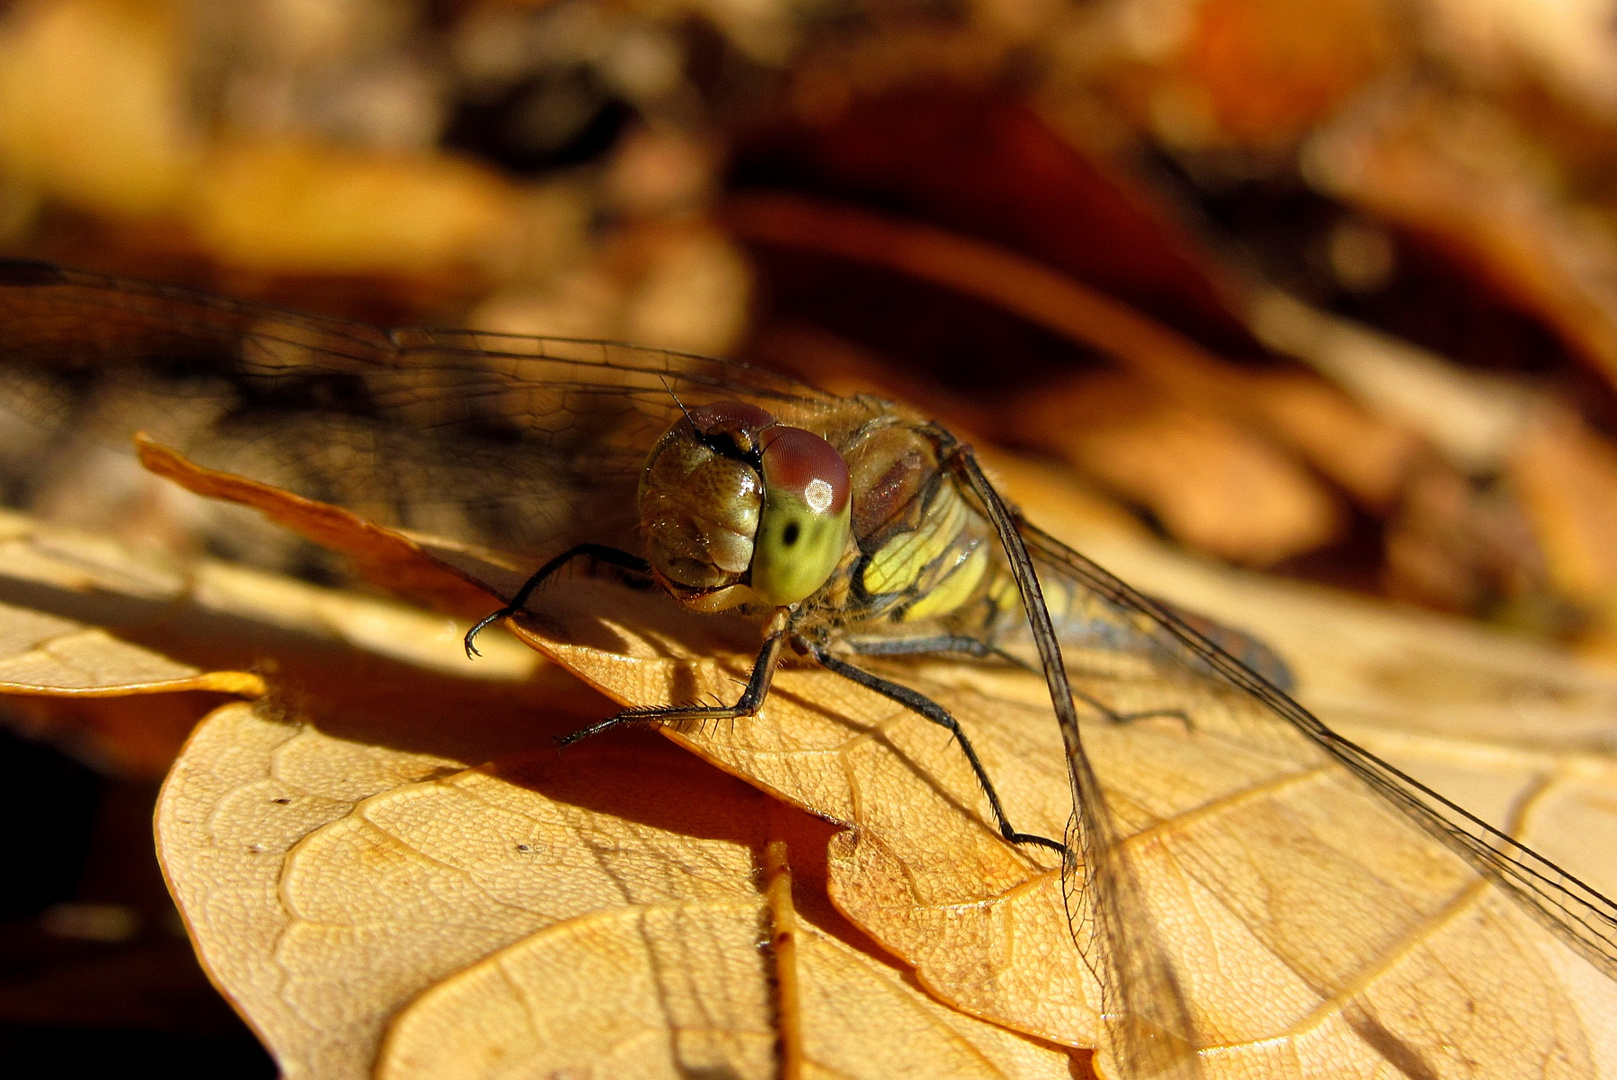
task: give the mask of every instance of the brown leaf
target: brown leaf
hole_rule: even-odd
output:
[[[265,691],[261,677],[245,672],[205,672],[119,640],[101,629],[28,609],[0,604],[0,693],[52,696],[101,697],[200,690],[256,696]]]
[[[1520,436],[1510,462],[1510,474],[1543,547],[1551,576],[1562,593],[1594,608],[1617,597],[1617,449],[1567,410],[1543,415]]]
[[[710,729],[662,731],[726,770],[819,815],[857,828],[833,841],[832,894],[851,919],[916,968],[924,984],[967,1010],[1068,1045],[1092,1046],[1098,997],[1068,932],[1060,898],[1059,859],[1009,849],[979,815],[980,795],[965,762],[946,734],[919,716],[826,671],[813,668],[781,670],[759,716]],[[579,586],[547,599],[544,634],[519,623],[517,634],[612,698],[630,706],[733,699],[745,681],[753,658],[737,638],[716,633],[709,619],[624,601],[617,590]],[[971,733],[987,768],[1007,795],[1011,817],[1025,830],[1060,836],[1070,810],[1054,723],[1013,726],[990,721],[992,727],[974,726]],[[958,696],[908,680],[950,708]],[[1014,939],[1024,953],[1013,962],[994,946]]]
[[[173,450],[140,435],[135,442],[144,466],[200,495],[232,501],[258,509],[270,519],[332,549],[351,556],[360,572],[400,593],[452,611],[482,611],[488,607],[486,591],[446,569],[444,562],[432,558],[414,539],[401,532],[376,526],[345,509],[303,497],[241,476],[197,466]],[[490,553],[479,553],[485,563],[496,557]],[[453,546],[439,540],[440,548],[446,551]]]
[[[1170,398],[1139,378],[1106,374],[1077,379],[1026,397],[1016,410],[1029,439],[1052,449],[1132,503],[1146,506],[1171,534],[1191,546],[1242,564],[1267,565],[1322,545],[1340,531],[1342,515],[1334,499],[1301,464],[1270,443],[1211,411]]]
[[[1245,698],[1195,699],[1192,718],[1086,724],[1084,735],[1168,952],[1189,981],[1198,1028],[1221,1047],[1201,1059],[1210,1074],[1329,1075],[1376,1072],[1390,1062],[1441,1070],[1456,1056],[1508,1075],[1550,1056],[1568,1062],[1568,1075],[1595,1075],[1605,1048],[1602,1017],[1617,1009],[1617,987],[1393,809],[1334,768],[1303,768],[1265,745]],[[981,792],[948,735],[913,713],[819,669],[786,668],[756,718],[667,734],[755,785],[852,829],[832,839],[828,891],[854,922],[907,963],[932,994],[965,1010],[1070,1046],[1095,1046],[1099,993],[1065,919],[1055,859],[1007,846],[987,822]],[[620,702],[640,707],[734,698],[750,664],[754,631],[745,621],[703,616],[595,581],[548,592],[542,614],[518,627],[537,647]],[[1400,742],[1366,728],[1361,737],[1419,776],[1495,794],[1477,808],[1598,887],[1609,887],[1616,774],[1604,760],[1495,750],[1483,760],[1445,743]],[[883,668],[958,715],[1021,829],[1057,835],[1070,809],[1062,754],[1042,679],[1022,671],[938,662]],[[1129,712],[1191,705],[1153,670],[1114,654],[1073,654],[1077,688]],[[462,933],[444,887],[392,891],[380,880],[370,887],[420,913],[401,947],[408,970],[439,961],[442,936]],[[1477,1017],[1461,1034],[1435,1013],[1461,1002]],[[449,828],[457,845],[488,845],[487,829]],[[391,978],[368,938],[366,979]],[[208,875],[170,860],[172,877],[201,881]],[[452,816],[426,813],[418,819],[442,827]],[[1426,1003],[1418,1014],[1397,1011],[1415,999]],[[280,878],[279,894],[295,889],[296,876]],[[332,872],[324,864],[306,877],[316,883]],[[329,960],[329,939],[310,949]],[[223,940],[252,940],[238,927]]]
[[[1070,1076],[1067,1057],[949,1011],[907,987],[901,973],[837,939],[767,900],[756,873],[765,839],[790,837],[794,849],[824,835],[807,820],[777,827],[767,799],[652,741],[596,745],[558,759],[554,753],[502,758],[476,768],[443,757],[345,741],[311,727],[269,719],[249,708],[226,708],[201,726],[164,788],[156,826],[164,865],[205,964],[274,1051],[287,1077],[482,1075],[515,1059],[527,1070],[603,1069],[612,1075],[670,1075],[717,1068],[739,1076],[775,1076],[777,1037],[798,1038],[811,1074],[887,1076],[905,1070],[961,1077]],[[777,1016],[770,956],[758,946],[783,924],[797,924],[797,1010]],[[396,716],[397,736],[440,721],[405,711]]]
[[[1309,156],[1309,175],[1316,184],[1384,219],[1431,237],[1476,266],[1507,301],[1545,322],[1591,368],[1609,383],[1617,383],[1617,295],[1610,269],[1617,257],[1612,235],[1592,221],[1599,207],[1573,200],[1543,166],[1533,133],[1484,101],[1434,90],[1429,83],[1416,80],[1401,98],[1379,99],[1347,111],[1317,135]]]
[[[8,719],[31,737],[53,740],[122,775],[159,777],[167,770],[192,726],[227,694],[264,692],[261,675],[317,687],[320,700],[339,698],[346,684],[375,678],[401,695],[477,698],[509,709],[522,700],[593,700],[586,690],[500,629],[482,636],[480,660],[469,662],[459,644],[470,623],[411,608],[396,601],[319,587],[235,565],[207,560],[180,563],[108,538],[52,526],[15,514],[0,514],[0,602],[22,609],[15,633]],[[426,673],[442,673],[466,681],[434,683]],[[228,671],[232,667],[250,668],[256,675]],[[35,640],[41,632],[66,637]]]
[[[986,302],[1082,345],[1094,348],[1158,383],[1168,392],[1189,396],[1218,394],[1218,359],[1194,341],[1100,291],[1018,252],[922,223],[876,214],[856,207],[782,194],[754,194],[732,198],[726,206],[726,222],[740,235],[750,240],[807,250],[861,264],[887,268]]]
[[[185,587],[183,576],[153,560],[140,558],[126,545],[105,537],[47,525],[26,515],[0,510],[0,565],[6,578],[83,594],[106,593],[167,602],[182,594]]]
[[[210,671],[177,661],[113,636],[104,629],[39,611],[0,602],[0,694],[9,695],[7,719],[32,737],[65,743],[110,770],[137,775],[161,775],[197,717],[221,695],[260,696],[266,689],[259,675],[240,671]]]
[[[1456,1051],[1506,1073],[1545,1053],[1566,1054],[1576,1075],[1593,1075],[1602,1011],[1617,1005],[1617,989],[1458,860],[1345,777],[1328,770],[1293,771],[1282,759],[1241,750],[1243,701],[1229,698],[1217,709],[1198,708],[1189,730],[1178,720],[1085,726],[1085,739],[1129,840],[1138,874],[1181,969],[1202,975],[1192,1001],[1201,1025],[1224,1048],[1202,1063],[1211,1074],[1340,1075],[1384,1067],[1386,1050],[1364,1037],[1360,1003],[1393,1001],[1440,977],[1457,983],[1485,1021],[1449,1047],[1416,1043],[1409,1052],[1438,1061]],[[668,733],[711,761],[820,815],[854,825],[832,841],[830,893],[851,919],[915,968],[928,990],[961,1008],[1068,1045],[1095,1045],[1098,995],[1065,921],[1057,866],[999,841],[965,761],[944,733],[909,711],[817,670],[782,670],[759,716],[710,729]],[[1601,887],[1610,876],[1617,771],[1599,759],[1516,757],[1504,749],[1478,754],[1451,743],[1392,740],[1367,733],[1371,748],[1390,747],[1399,765],[1450,790],[1490,792],[1476,808]],[[1063,760],[1041,678],[940,663],[909,668],[903,681],[951,710],[967,728],[1020,828],[1051,834],[1068,812]],[[535,644],[612,696],[634,707],[733,697],[748,667],[746,653],[716,654],[711,641],[684,651],[668,628],[594,593],[575,606],[602,619],[594,632],[560,619]],[[1174,705],[1171,687],[1127,686],[1130,710]],[[1114,702],[1122,696],[1116,677],[1086,677],[1079,687]],[[611,653],[568,643],[604,629],[621,640]],[[1269,1041],[1291,1047],[1302,1063],[1285,1072]],[[1367,983],[1363,990],[1331,992],[1356,970]],[[1500,964],[1514,972],[1509,990],[1495,983]]]
[[[1617,676],[1521,637],[1480,629],[1471,621],[1381,603],[1303,583],[1214,568],[1096,521],[1083,501],[1071,506],[1051,484],[1028,485],[1021,471],[1001,469],[1006,493],[1038,508],[1037,523],[1130,582],[1148,583],[1155,595],[1254,633],[1279,649],[1297,679],[1296,697],[1333,725],[1360,725],[1541,748],[1601,750],[1617,739]]]
[[[676,907],[618,908],[567,921],[487,958],[422,995],[395,1023],[383,1048],[376,1072],[383,1077],[486,1075],[505,1062],[520,1059],[526,1072],[593,1070],[616,1076],[660,1074],[667,1064],[647,1047],[677,1039],[675,1069],[734,1067],[737,1075],[776,1076],[775,1008],[759,978],[760,904],[742,883],[736,900],[682,904]],[[796,1030],[803,1076],[883,1077],[921,1068],[928,1075],[958,1077],[1070,1076],[1067,1057],[945,1008],[909,987],[892,968],[806,923],[796,932],[795,1005],[782,1027]],[[557,995],[558,983],[575,993]],[[531,996],[542,988],[539,1007]]]
[[[1232,139],[1262,146],[1294,139],[1331,112],[1396,54],[1394,8],[1377,0],[1326,0],[1302,9],[1281,0],[1202,0],[1188,18],[1192,24],[1175,66],[1183,79],[1193,83],[1222,132]],[[1178,131],[1164,123],[1170,136]]]
[[[217,143],[194,175],[181,209],[206,252],[222,262],[260,273],[428,275],[478,266],[520,223],[518,194],[501,177],[467,159],[419,153],[369,152],[286,137],[261,141],[238,138]]]
[[[1295,374],[1252,375],[1243,380],[1253,400],[1253,407],[1283,442],[1372,511],[1383,511],[1396,497],[1422,444],[1408,429],[1374,415],[1339,390],[1317,378]]]
[[[937,38],[919,49],[901,33],[883,38],[905,55],[896,70],[877,40],[850,54],[820,56],[796,67],[799,91],[841,83],[846,106],[835,116],[799,121],[777,119],[759,132],[743,132],[734,150],[741,185],[787,181],[794,191],[835,194],[872,208],[898,208],[948,233],[997,245],[1122,302],[1160,323],[1233,355],[1248,355],[1254,345],[1231,310],[1228,278],[1196,244],[1150,183],[1142,183],[1097,146],[1091,112],[1064,81],[1035,92],[1031,103],[994,82],[918,79],[913,64],[948,48]],[[903,356],[919,345],[909,359],[929,367],[952,350],[906,322],[942,319],[948,339],[972,352],[997,344],[990,386],[1017,385],[1019,375],[1040,363],[1015,336],[997,340],[941,297],[926,309],[907,312],[905,293],[883,290],[880,303],[815,302],[826,294],[823,272],[800,276],[779,260],[785,248],[813,249],[811,230],[776,232],[785,222],[750,221],[745,204],[733,203],[742,213],[732,224],[742,236],[761,244],[770,281],[769,307],[819,321],[828,315],[840,332]],[[955,246],[939,264],[927,259],[903,269],[925,281],[952,272],[976,279],[952,281],[969,295],[993,299],[993,275],[971,275],[972,253]],[[864,294],[864,282],[838,278],[842,296]],[[1015,298],[1027,281],[1007,290],[1010,310],[1019,310]]]

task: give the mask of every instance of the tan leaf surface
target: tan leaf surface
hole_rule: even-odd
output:
[[[944,731],[891,702],[816,667],[780,670],[762,714],[749,720],[667,734],[721,767],[822,816],[859,827],[833,840],[833,896],[854,921],[917,968],[922,981],[953,1003],[1055,1041],[1092,1047],[1097,995],[1069,934],[1061,905],[1058,859],[1010,849],[979,815],[984,809],[967,765]],[[732,699],[746,680],[752,658],[713,620],[665,607],[650,616],[609,588],[583,584],[546,599],[547,633],[518,632],[561,664],[626,705]],[[974,725],[976,714],[960,713],[1018,828],[1060,836],[1070,811],[1055,723]],[[924,687],[951,708],[960,703]]]
[[[8,722],[36,738],[50,738],[67,744],[106,767],[129,774],[160,775],[193,722],[222,695],[258,696],[266,692],[262,678],[249,672],[198,668],[115,637],[104,629],[42,611],[0,602],[0,694],[12,695],[5,713]]]
[[[1399,1060],[1446,1075],[1470,1061],[1482,1075],[1610,1076],[1617,1067],[1617,983],[1600,974],[1442,847],[1337,771],[1299,767],[1248,739],[1242,701],[1196,710],[1191,731],[1177,720],[1086,725],[1085,738],[1119,819],[1169,952],[1193,981],[1187,988],[1198,1023],[1218,1047],[1203,1060],[1208,1075],[1370,1076]],[[857,826],[833,839],[830,888],[840,908],[906,962],[939,998],[1069,1046],[1095,1046],[1098,993],[1065,925],[1057,868],[1000,842],[963,760],[944,733],[910,712],[819,670],[782,671],[761,714],[750,720],[670,735],[709,759],[812,811]],[[1617,770],[1602,758],[1551,757],[1431,740],[1389,744],[1399,765],[1479,803],[1478,810],[1602,888],[1617,851]],[[568,616],[546,603],[547,632],[534,643],[620,701],[637,706],[735,696],[748,659],[709,639],[686,651],[687,636],[596,591],[580,590]],[[912,667],[903,680],[952,710],[969,730],[1018,827],[1053,834],[1067,814],[1063,759],[1041,678],[929,663]],[[1082,688],[1134,708],[1171,703],[1156,686],[1090,677]],[[570,643],[604,633],[620,639],[612,652]],[[1374,1026],[1392,1015],[1399,1027],[1378,1034]],[[1463,1027],[1446,1009],[1470,1010]],[[601,619],[592,631],[571,620]]]
[[[206,672],[122,641],[102,630],[53,615],[0,603],[0,693],[63,696],[101,697],[200,690],[256,696],[265,692],[262,679],[250,673],[224,671]]]
[[[23,612],[11,627],[11,655],[0,656],[12,695],[5,717],[31,737],[54,740],[123,775],[163,776],[197,720],[219,704],[220,693],[262,693],[260,676],[229,672],[231,668],[272,671],[286,679],[332,687],[373,678],[394,686],[401,695],[456,695],[453,683],[422,682],[428,670],[479,684],[472,692],[511,708],[517,699],[578,698],[583,688],[502,630],[483,636],[479,661],[468,661],[459,643],[470,623],[389,600],[311,585],[211,559],[186,562],[100,536],[44,524],[22,515],[0,512],[0,603]]]
[[[1258,635],[1282,654],[1298,679],[1294,695],[1334,727],[1364,725],[1547,748],[1608,750],[1617,745],[1617,674],[1519,637],[1480,629],[1473,623],[1427,611],[1377,602],[1297,582],[1217,567],[1112,527],[1089,507],[1016,459],[995,455],[995,477],[1007,495],[1037,508],[1036,523],[1126,580],[1170,601]]]
[[[1608,1076],[1617,1066],[1617,988],[1450,853],[1339,771],[1290,755],[1284,731],[1256,722],[1244,698],[1177,698],[1180,691],[1124,657],[1075,656],[1080,687],[1123,710],[1190,706],[1193,719],[1087,725],[1085,735],[1168,951],[1183,977],[1199,1029],[1217,1046],[1202,1057],[1209,1075],[1377,1075],[1390,1066],[1416,1074]],[[1098,994],[1065,923],[1054,861],[1007,847],[985,822],[981,795],[948,735],[906,710],[817,669],[787,669],[757,718],[669,734],[725,768],[826,818],[856,826],[833,839],[829,887],[839,906],[868,933],[909,963],[934,994],[967,1010],[1073,1046],[1095,1045]],[[552,590],[523,634],[549,655],[622,703],[645,706],[736,696],[756,642],[745,623],[698,615],[597,582]],[[1062,759],[1042,680],[1024,673],[953,662],[893,667],[892,674],[953,710],[970,732],[1018,827],[1057,836],[1069,811]],[[1485,774],[1479,810],[1601,888],[1616,836],[1604,808],[1617,803],[1617,780],[1603,759],[1563,755],[1511,763],[1512,785]],[[1476,770],[1465,754],[1425,762],[1415,745],[1396,745],[1402,765],[1451,789]]]
[[[108,537],[41,524],[36,518],[0,508],[0,574],[7,578],[83,593],[100,592],[165,601],[175,598],[184,589],[184,579],[170,567],[159,565],[155,560],[139,558],[126,546]]]
[[[309,539],[350,556],[363,574],[411,597],[424,600],[450,611],[482,611],[487,605],[486,595],[476,586],[444,571],[444,564],[432,561],[415,540],[398,531],[379,527],[345,509],[302,497],[257,481],[196,465],[175,451],[141,435],[135,439],[141,462],[148,470],[172,480],[196,494],[236,502],[258,510],[277,523],[296,530]]]
[[[480,639],[481,660],[471,664],[457,645],[471,624],[392,601],[319,586],[229,562],[195,559],[182,564],[108,537],[47,524],[0,508],[0,599],[59,613],[74,611],[93,615],[107,627],[143,633],[155,624],[179,622],[192,615],[243,620],[314,638],[333,638],[419,666],[467,678],[517,680],[529,678],[541,660],[500,630]],[[195,634],[217,640],[229,634],[231,627],[218,621]],[[443,575],[441,563],[430,562],[428,573]],[[481,592],[476,608],[480,616],[488,601]]]
[[[350,740],[229,706],[201,725],[166,784],[157,818],[159,853],[206,966],[272,1048],[287,1077],[514,1075],[676,1076],[711,1069],[742,1077],[776,1075],[776,1037],[799,1038],[808,1076],[1070,1076],[1067,1056],[945,1009],[907,985],[901,973],[833,936],[841,924],[827,911],[830,930],[798,924],[798,1009],[778,1017],[769,953],[759,947],[782,917],[766,900],[756,869],[773,820],[769,800],[653,740],[606,741],[560,758],[554,753],[507,756],[475,768],[439,755]],[[446,718],[404,711],[396,716],[391,743],[408,744]],[[795,851],[823,844],[824,828],[801,817],[781,827]]]
[[[773,1005],[759,976],[760,912],[755,898],[672,907],[621,908],[568,920],[496,954],[424,993],[395,1021],[376,1070],[384,1078],[490,1075],[506,1062],[518,1062],[523,1075],[684,1076],[702,1068],[737,1067],[732,1075],[776,1076]],[[805,1078],[916,1075],[948,1077],[1063,1077],[1069,1075],[1068,1058],[937,1004],[907,985],[892,968],[809,925],[798,937],[799,1010]]]
[[[1334,727],[1365,725],[1473,739],[1488,739],[1531,747],[1608,751],[1617,744],[1617,673],[1516,636],[1486,631],[1459,619],[1338,594],[1315,586],[1224,571],[1148,544],[1132,543],[1096,533],[1057,529],[1057,534],[1130,582],[1145,582],[1158,595],[1258,635],[1277,648],[1297,676],[1296,697]]]

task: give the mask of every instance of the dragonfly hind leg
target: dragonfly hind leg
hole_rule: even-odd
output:
[[[944,708],[918,692],[865,671],[838,658],[819,645],[809,644],[808,651],[821,666],[834,673],[890,699],[951,732],[967,759],[973,772],[989,803],[997,829],[1009,843],[1042,845],[1067,856],[1068,850],[1064,843],[1037,834],[1018,832],[1009,822],[1000,799],[970,740],[956,719]],[[928,651],[969,651],[932,649]]]
[[[944,634],[919,637],[882,639],[876,638],[850,640],[847,644],[856,654],[876,656],[910,656],[937,653],[957,653],[979,659],[1001,659],[1027,671],[1038,671],[1036,667],[1011,653],[987,644],[974,637]],[[1190,718],[1183,710],[1170,708],[1143,710],[1136,712],[1118,712],[1097,699],[1074,689],[1073,696],[1113,723],[1120,725],[1151,718],[1170,717],[1182,721],[1188,730],[1192,726]]]
[[[559,739],[558,746],[564,747],[622,725],[640,723],[655,723],[691,720],[720,720],[750,717],[758,712],[766,698],[787,639],[783,632],[776,632],[766,639],[756,659],[746,687],[736,704],[729,706],[676,706],[630,709]]]
[[[957,653],[979,659],[1000,659],[1021,667],[1029,667],[1024,662],[1012,655],[967,635],[941,634],[915,637],[881,638],[866,638],[849,640],[846,644],[857,654],[875,656],[908,656],[935,653]]]
[[[637,574],[651,575],[649,563],[643,558],[606,545],[594,543],[581,543],[553,558],[546,563],[527,580],[509,602],[477,623],[465,634],[464,643],[468,658],[474,658],[481,655],[475,646],[475,638],[491,624],[521,612],[536,588],[572,561],[582,558],[588,558]]]

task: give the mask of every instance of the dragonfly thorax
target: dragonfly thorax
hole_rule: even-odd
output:
[[[638,510],[651,564],[661,583],[680,601],[699,610],[719,610],[746,604],[780,607],[798,603],[818,590],[832,574],[849,542],[850,528],[849,469],[836,449],[818,435],[779,423],[764,409],[731,400],[690,410],[664,434],[647,458],[639,486]]]

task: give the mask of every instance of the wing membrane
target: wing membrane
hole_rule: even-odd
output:
[[[1262,706],[1260,722],[1232,728],[1223,737],[1266,753],[1302,761],[1335,763],[1403,813],[1531,911],[1608,976],[1617,978],[1617,904],[1523,845],[1331,729],[1311,713],[1185,622],[1173,609],[1141,593],[1044,532],[1024,523],[1021,528],[1038,563],[1086,589],[1152,642],[1159,657],[1180,670],[1201,674],[1236,690]]]
[[[1021,522],[1020,530],[1049,592],[1127,630],[1135,657],[1149,656],[1148,668],[1129,672],[1104,662],[1091,669],[1081,648],[1068,663],[1077,684],[1121,712],[1156,703],[1166,685],[1188,728],[1178,740],[1228,772],[1232,784],[1186,795],[1172,805],[1154,804],[1137,763],[1092,750],[1102,799],[1119,808],[1121,863],[1151,862],[1150,880],[1187,879],[1183,892],[1134,901],[1162,922],[1183,924],[1191,894],[1233,915],[1321,1009],[1340,1018],[1386,1063],[1409,1076],[1448,1075],[1440,1046],[1462,1054],[1484,1036],[1479,990],[1507,970],[1522,987],[1556,983],[1500,926],[1496,897],[1509,899],[1605,975],[1617,979],[1617,905],[1569,873],[1332,729],[1182,620],[1176,611],[1139,592],[1040,530]],[[1395,994],[1399,965],[1424,963],[1425,949],[1469,920],[1477,924],[1463,949],[1444,978],[1423,978],[1417,1000]],[[1207,1013],[1201,996],[1190,995],[1195,1044],[1215,1049],[1252,1036],[1236,1020]],[[1185,949],[1169,946],[1167,964],[1187,986],[1197,982]],[[1106,890],[1094,890],[1089,903],[1108,903]],[[1469,1010],[1473,1019],[1458,1027],[1453,1018]],[[1106,727],[1091,723],[1088,730],[1104,740]]]
[[[124,450],[136,428],[178,446],[201,463],[243,473],[364,512],[375,520],[543,557],[584,539],[629,547],[635,537],[634,494],[646,451],[686,406],[734,395],[757,401],[802,426],[830,434],[869,415],[874,405],[830,397],[787,379],[737,363],[621,344],[455,331],[396,330],[292,313],[203,294],[33,263],[0,264],[0,353],[6,360],[15,412],[49,428],[53,458],[70,458],[59,444],[85,433]]]

